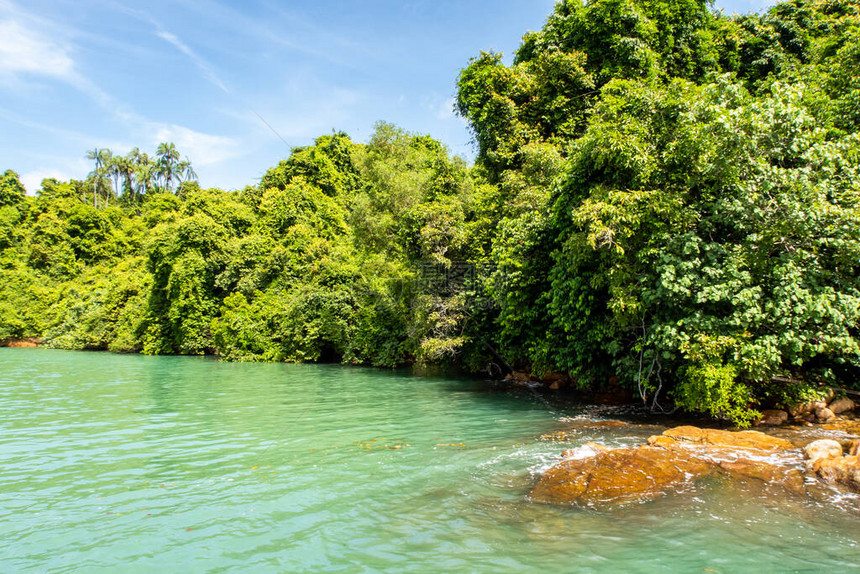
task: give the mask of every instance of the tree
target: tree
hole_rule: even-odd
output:
[[[6,170],[0,178],[0,207],[7,206],[15,206],[23,202],[26,194],[26,190],[21,182],[17,173],[11,170]]]

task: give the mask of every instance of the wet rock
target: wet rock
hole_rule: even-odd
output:
[[[559,390],[569,386],[570,380],[566,374],[562,373],[548,373],[541,378],[542,382],[552,390]]]
[[[844,486],[856,492],[860,492],[860,460],[857,455],[837,458],[830,458],[820,459],[815,462],[816,469],[820,477],[829,483]]]
[[[827,424],[823,424],[820,428],[826,430],[832,430],[841,431],[850,434],[860,436],[860,420],[848,420],[845,419],[841,420],[834,420]]]
[[[533,501],[554,504],[583,504],[593,506],[617,506],[652,499],[689,483],[696,478],[709,474],[716,468],[707,462],[678,450],[641,446],[609,450],[588,458],[566,460],[550,468],[532,490],[530,497]]]
[[[811,463],[821,459],[842,457],[843,451],[842,445],[837,441],[830,439],[823,439],[812,442],[804,447],[804,453]]]
[[[849,456],[856,456],[860,455],[860,440],[853,440],[847,449]]]
[[[562,452],[562,458],[584,458],[612,450],[611,448],[601,444],[593,442],[587,442],[580,447],[566,450]]]
[[[527,373],[520,371],[513,371],[506,376],[504,380],[515,384],[522,385],[527,385],[532,381],[531,376]]]
[[[775,437],[756,431],[738,431],[734,432],[716,429],[706,429],[690,426],[682,426],[664,431],[663,436],[669,437],[680,443],[699,445],[721,448],[744,449],[753,449],[765,451],[775,451],[793,448],[792,443],[785,439]]]
[[[751,479],[763,482],[769,486],[781,488],[795,494],[805,494],[804,478],[800,470],[771,464],[767,462],[756,460],[739,459],[735,461],[722,461],[717,464],[721,469],[734,478]]]
[[[846,397],[835,400],[828,405],[828,409],[837,415],[853,410],[856,406],[853,400]]]
[[[785,411],[781,410],[764,410],[761,417],[756,423],[758,425],[775,426],[779,426],[787,422],[789,418],[789,414]]]
[[[836,418],[836,416],[831,409],[825,407],[825,408],[816,409],[815,413],[816,419],[821,422],[828,422]]]
[[[662,448],[680,448],[680,443],[674,439],[667,436],[659,435],[649,437],[647,441],[649,445]]]

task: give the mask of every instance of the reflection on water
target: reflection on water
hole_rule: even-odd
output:
[[[560,451],[592,440],[613,446],[637,444],[657,429],[637,426],[583,430],[559,443],[538,438],[559,429],[562,416],[602,416],[524,393],[500,392],[473,381],[415,377],[399,372],[307,365],[227,364],[203,358],[149,357],[0,348],[0,528],[5,542],[0,550],[0,571],[319,571],[514,571],[653,572],[848,571],[860,564],[856,504],[828,495],[817,502],[780,497],[752,485],[707,478],[685,493],[612,512],[529,504],[524,496],[540,472],[555,461]]]

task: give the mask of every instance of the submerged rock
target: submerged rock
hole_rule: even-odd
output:
[[[719,468],[734,478],[749,479],[760,481],[771,487],[780,488],[797,495],[805,494],[804,477],[799,469],[780,466],[759,460],[740,459],[733,461],[722,461],[718,463]]]
[[[682,486],[714,470],[713,465],[692,455],[650,446],[640,446],[609,450],[588,458],[566,460],[550,468],[532,490],[530,497],[532,501],[554,504],[581,504],[595,506],[615,506],[652,499],[663,494],[668,490]]]
[[[649,500],[689,485],[699,478],[718,472],[736,479],[753,480],[797,494],[805,492],[803,477],[799,469],[772,463],[761,458],[782,451],[794,448],[791,442],[756,431],[735,432],[684,426],[667,430],[661,435],[649,437],[647,445],[612,449],[593,443],[565,451],[566,459],[549,469],[530,493],[530,499],[537,502],[555,504],[579,504],[601,507],[611,507]]]

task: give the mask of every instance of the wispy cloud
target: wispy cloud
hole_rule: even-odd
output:
[[[217,75],[212,66],[175,35],[161,28],[156,32],[157,36],[168,42],[179,50],[189,58],[201,72],[204,78],[229,95],[230,91]]]

